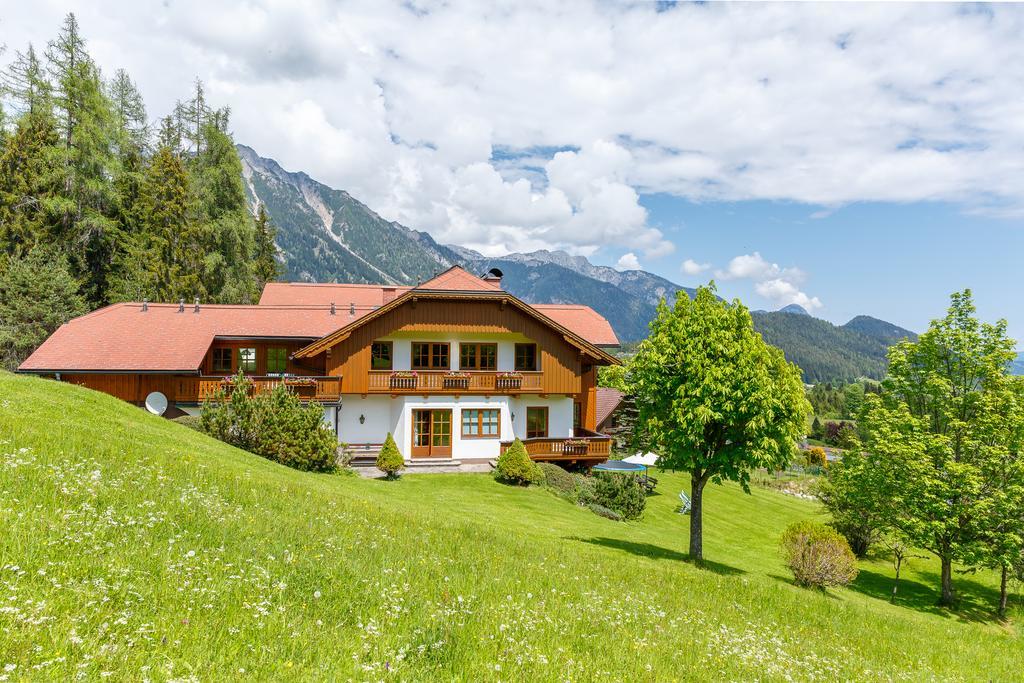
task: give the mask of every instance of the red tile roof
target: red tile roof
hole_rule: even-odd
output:
[[[529,304],[535,309],[596,346],[619,346],[619,341],[611,325],[605,318],[588,306],[571,304]]]
[[[416,287],[417,289],[432,290],[473,291],[501,291],[500,280],[487,280],[473,275],[459,266],[453,266],[446,271]]]
[[[270,282],[266,284],[259,301],[260,305],[328,305],[333,302],[339,307],[355,304],[357,306],[380,306],[412,288],[407,286],[398,286],[354,284]]]
[[[150,304],[145,312],[139,303],[123,303],[109,306],[64,324],[40,346],[18,369],[28,371],[60,370],[168,372],[197,370],[215,337],[266,337],[316,339],[329,333],[370,311],[371,307],[358,307],[353,317],[347,307],[338,307],[335,315],[331,315],[329,306],[246,306],[202,305],[196,314],[193,305],[187,305],[180,314],[178,304]]]
[[[621,403],[624,395],[621,391],[612,388],[602,387],[596,388],[596,424],[599,429]]]
[[[73,320],[58,329],[18,369],[28,371],[196,371],[215,337],[267,337],[319,339],[383,306],[413,288],[405,286],[293,283],[267,283],[257,306],[202,305],[198,314],[190,303],[181,314],[177,304],[150,304],[144,313],[140,303],[115,304]],[[618,341],[608,321],[585,305],[538,304],[531,307],[579,337],[596,346],[618,345]],[[500,282],[481,279],[456,266],[415,289],[467,292],[500,293]],[[331,303],[335,305],[336,315],[330,315]]]

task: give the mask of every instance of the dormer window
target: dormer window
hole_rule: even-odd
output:
[[[281,374],[285,373],[286,367],[287,354],[285,348],[267,348],[267,374]]]
[[[214,348],[212,354],[212,371],[215,373],[225,373],[230,374],[232,371],[232,348]]]
[[[250,373],[255,373],[257,368],[256,359],[256,348],[238,348],[238,368],[241,372]]]

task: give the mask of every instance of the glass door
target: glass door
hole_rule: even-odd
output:
[[[428,410],[418,409],[413,411],[413,432],[412,457],[450,457],[452,452],[451,442],[452,436],[452,411],[448,409],[440,409]]]

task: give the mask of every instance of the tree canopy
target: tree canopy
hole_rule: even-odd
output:
[[[630,366],[631,393],[636,397],[638,412],[638,434],[645,445],[659,454],[659,465],[691,473],[691,511],[690,556],[696,560],[702,559],[702,493],[706,482],[736,481],[748,492],[750,470],[760,467],[782,469],[794,454],[796,441],[803,433],[810,406],[805,397],[799,368],[787,362],[780,350],[768,345],[754,329],[750,313],[738,300],[730,303],[718,299],[713,286],[699,288],[693,299],[679,294],[673,307],[661,302],[648,339],[642,342]]]

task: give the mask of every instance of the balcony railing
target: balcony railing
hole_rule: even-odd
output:
[[[534,438],[521,440],[532,460],[567,460],[571,461],[582,460],[602,461],[607,460],[611,453],[611,437],[587,430],[577,429],[574,436],[570,438]],[[512,442],[501,442],[501,453],[513,444]]]
[[[340,398],[341,381],[340,377],[319,376],[246,376],[252,383],[252,393],[266,393],[283,384],[295,393],[300,399],[322,402],[336,401]],[[231,379],[219,376],[179,377],[177,400],[183,402],[201,402],[213,396],[222,388],[231,389]]]
[[[460,372],[419,370],[415,371],[377,371],[369,371],[368,391],[390,393],[539,393],[542,386],[542,376],[540,372],[529,372],[515,373],[492,371],[464,371]]]

